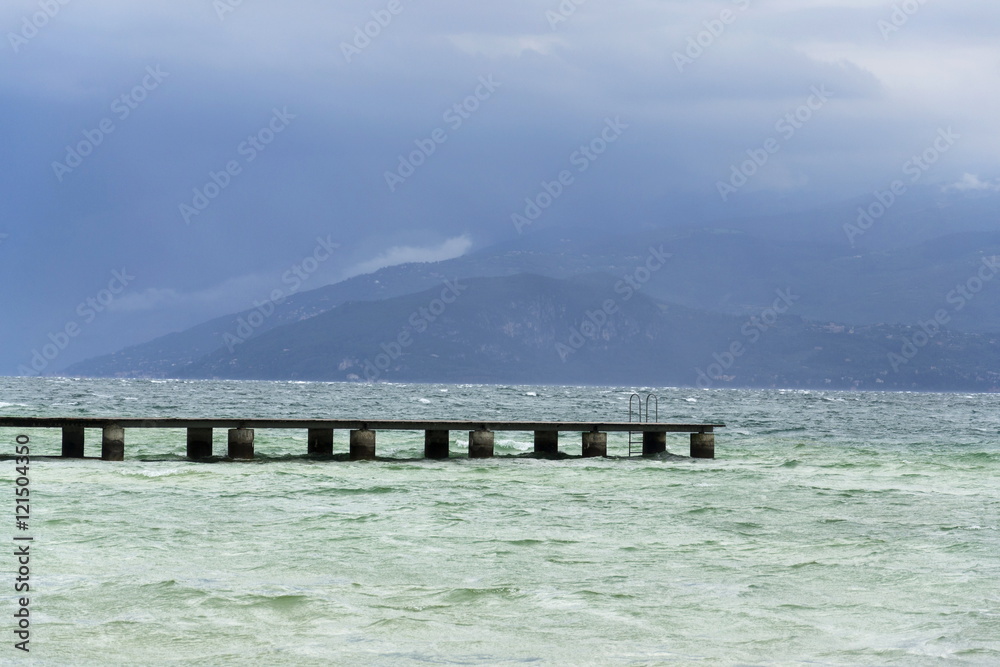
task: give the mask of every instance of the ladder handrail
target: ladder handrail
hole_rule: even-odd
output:
[[[633,392],[629,398],[629,423],[633,423],[633,400],[638,398],[638,416],[637,423],[649,423],[649,408],[650,399],[653,399],[654,415],[654,422],[658,422],[658,397],[651,393],[646,394],[645,406],[646,410],[645,419],[643,419],[643,402],[642,397],[638,392]],[[630,430],[628,443],[629,457],[633,456],[633,435],[635,432]]]

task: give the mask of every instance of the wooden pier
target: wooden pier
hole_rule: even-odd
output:
[[[31,428],[62,429],[62,458],[84,458],[85,429],[102,429],[101,459],[109,461],[123,461],[125,453],[125,434],[127,429],[187,429],[187,456],[195,461],[213,457],[214,430],[227,430],[227,457],[233,459],[254,459],[254,435],[256,430],[307,430],[307,454],[321,456],[334,455],[334,431],[349,431],[349,459],[354,460],[373,460],[376,456],[376,431],[424,431],[425,458],[444,459],[449,457],[450,431],[469,432],[468,454],[470,458],[488,458],[494,456],[494,432],[534,432],[534,453],[540,456],[557,456],[559,452],[559,436],[561,432],[580,432],[582,457],[607,457],[607,434],[613,431],[641,435],[642,455],[647,457],[666,452],[667,433],[690,433],[690,456],[694,458],[714,458],[714,430],[725,424],[682,424],[651,422],[608,422],[392,420],[259,419],[181,419],[175,418],[129,419],[0,417],[0,428]]]

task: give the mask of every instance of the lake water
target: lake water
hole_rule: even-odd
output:
[[[423,433],[378,433],[379,456],[401,459],[354,463],[306,458],[306,432],[257,431],[255,462],[190,463],[184,459],[184,431],[127,430],[125,463],[37,458],[31,465],[31,654],[13,649],[15,556],[0,556],[6,624],[0,661],[29,657],[34,664],[389,665],[455,664],[652,665],[667,664],[1000,665],[1000,395],[969,395],[710,390],[645,388],[217,382],[0,378],[0,414],[7,416],[222,417],[628,420],[628,395],[634,390],[658,394],[660,421],[725,422],[716,437],[717,460],[688,460],[687,435],[667,436],[672,458],[624,459],[627,435],[609,434],[609,459],[581,459],[579,434],[564,434],[559,447],[573,457],[554,461],[517,457],[532,450],[532,434],[496,433],[497,459],[468,460],[466,433],[452,433],[452,460],[422,461]],[[12,456],[18,434],[28,435],[33,457],[60,453],[59,431],[0,429],[1,453]],[[15,460],[0,460],[12,538]],[[100,433],[88,431],[88,456],[100,455]],[[336,432],[335,451],[347,451],[347,433]],[[216,452],[225,448],[225,434],[216,433]]]

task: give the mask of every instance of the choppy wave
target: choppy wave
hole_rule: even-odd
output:
[[[660,419],[720,421],[714,462],[688,459],[686,436],[668,436],[669,455],[648,460],[626,459],[627,436],[609,434],[610,460],[581,460],[576,437],[559,441],[570,460],[534,460],[532,434],[496,434],[497,461],[467,460],[467,433],[453,433],[449,461],[422,461],[422,433],[378,433],[379,462],[356,464],[346,461],[347,434],[335,434],[335,457],[307,457],[304,433],[259,432],[257,463],[190,463],[184,460],[184,431],[127,433],[125,462],[46,460],[32,465],[32,525],[39,555],[39,654],[50,664],[103,664],[112,649],[131,665],[202,661],[207,664],[407,664],[411,663],[680,664],[930,664],[944,659],[983,666],[1000,662],[995,635],[1000,521],[1000,414],[996,396],[666,389],[657,389]],[[350,417],[626,420],[631,387],[586,388],[28,379],[0,380],[0,408],[6,415]],[[31,430],[33,452],[58,455],[60,434]],[[0,446],[10,447],[14,433],[0,429]]]

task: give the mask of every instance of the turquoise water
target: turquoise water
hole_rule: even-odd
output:
[[[356,463],[309,460],[304,432],[258,431],[255,463],[187,463],[183,431],[127,431],[125,463],[40,459],[32,462],[31,660],[36,664],[388,665],[455,664],[657,665],[661,664],[988,665],[1000,664],[1000,396],[967,395],[657,389],[661,421],[722,421],[715,461],[688,459],[686,436],[669,436],[670,458],[581,460],[578,434],[564,434],[560,447],[574,457],[556,462],[513,457],[532,450],[531,434],[497,434],[497,460],[463,459],[467,434],[452,433],[452,460],[422,461],[423,433],[378,433],[379,455],[407,460]],[[35,379],[0,379],[0,414],[13,416],[451,418],[627,420],[630,388],[604,388]],[[14,556],[0,556],[6,624],[0,661],[13,662]],[[34,456],[59,453],[59,431],[27,430]],[[8,506],[13,510],[15,461],[0,460]],[[0,429],[1,452],[12,455],[18,431]],[[625,453],[625,436],[610,434],[610,454]],[[99,455],[99,431],[88,432],[88,455]],[[346,452],[346,433],[336,433],[335,449]]]

